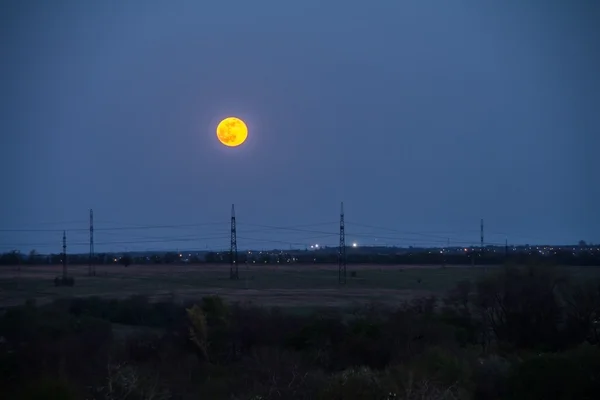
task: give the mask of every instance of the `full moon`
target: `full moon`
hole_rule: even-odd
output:
[[[216,134],[219,141],[224,145],[230,147],[236,147],[244,143],[248,135],[248,130],[246,124],[240,119],[236,117],[229,117],[222,120],[218,125],[216,129]]]

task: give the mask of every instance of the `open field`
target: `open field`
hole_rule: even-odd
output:
[[[125,267],[118,265],[100,265],[96,267],[97,277],[87,277],[88,266],[69,266],[69,274],[76,279],[75,287],[54,287],[53,278],[61,274],[61,266],[38,265],[34,266],[27,265],[20,267],[0,267],[0,307],[21,304],[28,299],[35,299],[40,304],[60,297],[83,296],[98,296],[110,298],[124,298],[134,295],[144,295],[154,299],[173,297],[182,300],[199,298],[206,295],[215,294],[231,301],[249,302],[269,306],[299,307],[328,306],[334,307],[371,302],[394,303],[420,296],[442,293],[455,286],[457,282],[467,279],[473,280],[492,272],[499,267],[467,266],[394,266],[348,265],[348,277],[346,286],[338,286],[337,265],[249,266],[240,266],[240,281],[229,280],[229,265],[150,265]],[[576,280],[600,276],[600,267],[566,267],[562,270],[568,271]],[[350,271],[357,271],[357,277],[350,277]]]

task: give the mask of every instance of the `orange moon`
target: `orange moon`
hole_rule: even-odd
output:
[[[216,134],[219,141],[224,145],[230,147],[236,147],[242,144],[246,141],[248,134],[248,130],[244,121],[236,117],[227,117],[219,123],[216,129]]]

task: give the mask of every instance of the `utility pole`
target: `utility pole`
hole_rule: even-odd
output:
[[[482,218],[480,221],[480,245],[479,254],[480,258],[483,258],[484,248],[484,221]]]
[[[347,273],[346,268],[346,255],[345,234],[344,211],[343,202],[341,203],[340,224],[340,234],[338,256],[338,280],[340,284],[346,284],[346,277]]]
[[[62,268],[62,276],[63,282],[66,282],[67,276],[67,266],[66,239],[66,231],[63,231],[63,241]]]
[[[94,230],[93,225],[93,211],[91,208],[89,211],[90,236],[89,243],[89,270],[88,272],[89,276],[95,276],[96,274],[94,262],[93,260],[94,256],[94,239],[93,234]]]
[[[237,250],[236,222],[234,204],[232,204],[231,213],[231,230],[230,253],[230,279],[235,280],[239,280],[239,272],[237,262],[238,257]]]
[[[443,267],[445,267],[447,263],[447,254],[449,250],[449,238],[447,238],[447,243],[446,247],[443,252]]]
[[[481,219],[480,224],[480,249],[483,253],[484,243],[484,221],[485,220]]]

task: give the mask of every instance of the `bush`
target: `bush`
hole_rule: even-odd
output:
[[[554,353],[534,355],[516,364],[510,370],[507,385],[509,398],[517,400],[554,399],[560,400],[577,399],[594,399],[600,392],[600,348],[589,345],[584,345],[564,353]]]
[[[334,355],[336,359],[338,368],[343,368],[364,366],[376,369],[383,369],[388,365],[391,359],[391,341],[386,336],[384,322],[373,318],[371,319],[361,317],[349,322],[348,328],[342,338],[338,350]]]
[[[58,287],[59,286],[65,286],[70,287],[74,286],[75,282],[74,278],[69,276],[65,277],[60,276],[62,277],[56,277],[54,280],[54,285]]]
[[[191,325],[189,330],[190,338],[201,361],[209,361],[208,352],[208,338],[206,317],[204,311],[198,306],[196,305],[191,308],[187,309],[188,317]]]
[[[225,303],[220,297],[216,296],[208,296],[203,298],[201,303],[201,307],[205,314],[208,322],[212,325],[227,323],[229,319],[230,314],[229,309]]]
[[[562,317],[562,312],[558,294],[558,286],[563,280],[549,271],[537,268],[519,269],[510,267],[504,269],[500,274],[478,281],[475,307],[485,327],[489,328],[499,342],[520,349],[555,349],[559,340],[559,323]]]
[[[321,391],[318,398],[324,400],[365,400],[386,399],[389,393],[384,387],[377,373],[366,367],[352,368],[336,374],[331,377],[329,381]]]
[[[506,395],[506,382],[508,377],[508,373],[511,366],[509,361],[497,355],[492,355],[487,357],[478,359],[473,369],[475,386],[473,396],[476,399],[483,399],[490,400],[504,398]]]
[[[37,380],[28,384],[23,387],[21,392],[17,394],[17,398],[24,400],[75,400],[78,398],[75,391],[71,385],[71,384],[61,379],[45,377]]]
[[[130,325],[166,328],[170,329],[174,329],[183,324],[186,318],[185,308],[171,301],[166,301],[154,303],[150,303],[146,296],[136,295],[123,300],[111,299],[103,299],[98,297],[63,299],[56,300],[53,304],[54,306],[67,311],[75,315],[88,315],[108,320],[115,323]]]
[[[100,392],[104,395],[106,399],[142,399],[165,400],[172,398],[168,390],[164,389],[154,376],[150,376],[140,369],[128,364],[108,365],[108,371],[105,385],[101,388]]]
[[[565,309],[565,318],[564,341],[566,345],[578,344],[584,341],[594,344],[600,343],[600,310],[600,282],[586,282],[580,285],[572,285],[562,288],[562,297]]]
[[[477,320],[473,314],[473,284],[469,281],[462,281],[457,284],[455,288],[451,289],[443,300],[444,306],[442,310],[442,319],[456,328],[456,339],[463,348],[470,344],[479,344],[482,340],[481,336],[482,328],[480,321]]]
[[[55,308],[38,308],[30,305],[9,309],[0,319],[0,336],[2,340],[3,364],[7,365],[6,374],[1,375],[0,380],[4,380],[5,386],[17,387],[48,374],[66,376],[90,384],[97,382],[97,369],[106,366],[109,345],[112,338],[111,326],[108,322],[86,316],[77,317]]]
[[[407,398],[437,398],[442,399],[449,398],[464,398],[473,390],[473,374],[468,355],[463,352],[456,354],[441,348],[433,347],[407,363],[390,368],[387,373],[388,390],[398,394],[402,393]]]

